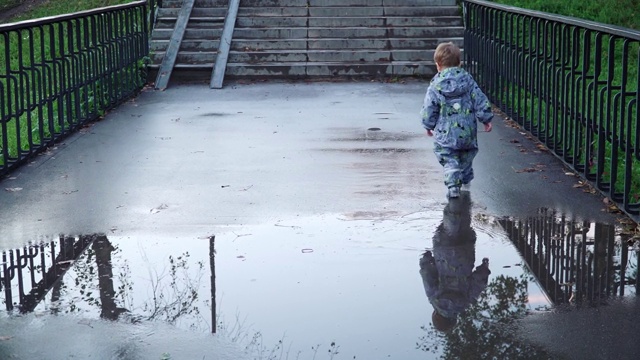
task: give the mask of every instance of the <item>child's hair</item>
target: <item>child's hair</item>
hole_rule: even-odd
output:
[[[451,42],[445,43],[440,43],[437,47],[435,51],[434,58],[435,62],[442,67],[455,67],[460,66],[461,60],[461,52],[458,46],[457,46]]]

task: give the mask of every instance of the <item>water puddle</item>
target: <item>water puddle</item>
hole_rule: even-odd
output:
[[[20,249],[2,251],[1,275],[0,353],[21,358],[39,346],[28,334],[35,334],[68,318],[81,325],[80,332],[101,331],[110,324],[118,329],[135,329],[142,339],[163,338],[167,349],[174,349],[168,328],[194,333],[232,343],[249,359],[336,359],[515,358],[526,352],[531,359],[549,356],[548,350],[532,343],[513,329],[520,319],[538,313],[548,313],[560,306],[575,308],[599,306],[637,292],[638,251],[618,226],[577,221],[550,210],[541,210],[539,215],[528,219],[494,218],[474,208],[465,195],[440,210],[425,210],[409,214],[363,212],[277,219],[260,225],[231,227],[195,238],[172,238],[157,234],[118,236],[99,234],[57,238]],[[213,358],[210,344],[201,340],[189,342],[191,350]],[[75,341],[71,334],[57,336],[60,342]],[[178,353],[161,355],[182,359]],[[147,358],[159,359],[157,353]]]

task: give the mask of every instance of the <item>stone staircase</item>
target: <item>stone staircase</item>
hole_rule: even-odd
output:
[[[226,68],[226,78],[259,78],[358,77],[432,76],[436,71],[433,61],[433,50],[440,41],[452,41],[462,46],[464,26],[455,0],[241,0]],[[228,0],[196,0],[176,62],[174,74],[201,72],[211,73],[215,60]],[[182,0],[164,0],[157,19],[151,42],[152,58],[152,70],[161,63]],[[201,74],[203,81],[209,76]]]
[[[228,0],[196,0],[179,49],[174,68],[175,72],[182,75],[195,74],[196,78],[207,79],[211,72],[216,58],[227,9]],[[162,7],[158,12],[155,25],[150,39],[151,64],[150,68],[154,77],[166,53],[182,4],[182,0],[162,0]]]

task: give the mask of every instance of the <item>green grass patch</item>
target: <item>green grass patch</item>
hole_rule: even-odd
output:
[[[598,0],[493,0],[493,2],[511,6],[551,13],[565,16],[569,16],[593,21],[601,23],[619,26],[639,30],[640,28],[640,3],[636,0],[610,0],[606,1]]]
[[[128,3],[132,1],[126,0],[81,0],[73,1],[51,0],[45,0],[41,3],[15,16],[11,19],[11,22],[26,20],[72,13],[87,10],[103,7]],[[14,3],[13,7],[19,4],[25,0],[0,0],[0,10],[2,10],[2,4],[5,3],[9,4]]]
[[[0,0],[0,11],[4,11],[16,7],[14,6],[20,5],[21,1],[19,0]]]

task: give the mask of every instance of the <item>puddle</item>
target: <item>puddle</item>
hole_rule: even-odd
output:
[[[411,214],[359,211],[349,213],[279,219],[261,225],[220,229],[214,237],[170,238],[157,233],[134,237],[103,235],[56,238],[41,245],[3,252],[0,327],[0,352],[20,357],[40,345],[28,336],[36,337],[45,326],[64,327],[56,323],[69,318],[85,332],[98,331],[111,323],[117,330],[134,329],[145,338],[164,338],[171,345],[170,328],[206,334],[216,332],[215,338],[234,344],[252,359],[336,359],[515,358],[526,352],[532,358],[549,357],[548,351],[512,331],[519,319],[532,314],[552,312],[556,306],[591,307],[636,294],[637,252],[614,225],[574,221],[550,210],[541,210],[539,215],[528,219],[494,218],[473,208],[466,195],[440,210],[425,209]],[[191,350],[212,356],[205,340],[190,344]],[[72,334],[59,336],[59,342],[73,341]]]

